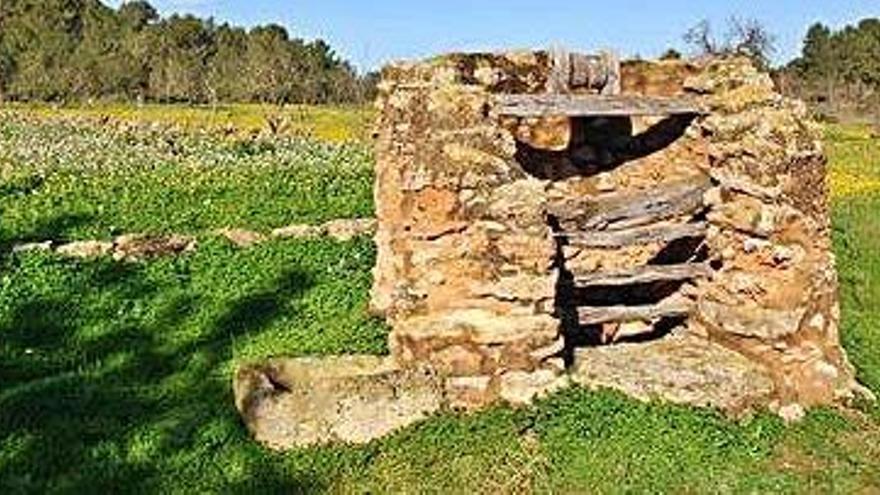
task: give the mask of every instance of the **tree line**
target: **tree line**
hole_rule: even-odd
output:
[[[370,98],[375,74],[360,75],[323,40],[306,41],[289,35],[285,28],[273,24],[246,29],[189,15],[160,16],[155,8],[146,1],[126,1],[116,10],[96,0],[0,0],[0,100],[38,101],[104,100],[207,103],[211,102],[326,103],[355,102]]]
[[[272,24],[246,29],[189,15],[162,16],[145,0],[126,1],[116,10],[96,0],[0,0],[0,100],[40,101],[109,100],[206,103],[213,102],[309,103],[361,102],[372,98],[377,74],[360,75],[323,40],[308,41],[290,36],[285,28]],[[880,106],[880,19],[870,18],[836,30],[819,23],[808,28],[800,57],[772,71],[784,90],[833,112],[842,107],[873,108]],[[725,34],[719,37],[705,20],[686,33],[685,40],[695,54],[740,54],[752,57],[761,67],[769,69],[775,39],[759,22],[749,19],[730,18]],[[671,49],[664,57],[671,58],[681,56]]]
[[[778,71],[778,77],[783,87],[832,113],[849,110],[858,113],[869,111],[876,115],[880,104],[880,18],[868,18],[836,30],[820,23],[815,24],[808,29],[800,56]]]

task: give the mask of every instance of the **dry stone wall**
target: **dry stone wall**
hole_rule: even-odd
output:
[[[237,373],[236,398],[247,423],[263,442],[278,448],[333,441],[365,441],[443,409],[477,410],[499,400],[522,405],[573,382],[586,387],[616,389],[633,396],[718,408],[734,416],[764,406],[794,420],[809,406],[844,402],[869,392],[859,387],[838,339],[837,281],[830,247],[824,161],[818,135],[802,104],[778,96],[769,77],[742,59],[720,59],[692,62],[617,62],[613,57],[527,51],[523,53],[447,55],[423,62],[395,64],[384,70],[378,101],[376,186],[377,254],[371,309],[390,323],[389,356],[371,369],[361,366],[340,375],[340,360],[296,360],[244,367]],[[381,403],[391,416],[376,417],[358,409]],[[352,431],[352,417],[365,421]]]
[[[391,322],[393,329],[390,339],[392,354],[403,366],[430,365],[448,377],[470,377],[469,383],[482,389],[473,404],[481,405],[503,391],[506,373],[542,373],[541,386],[550,386],[563,367],[557,356],[564,346],[558,320],[552,316],[556,282],[552,268],[556,246],[545,216],[548,182],[532,177],[517,161],[517,133],[534,141],[563,141],[568,131],[560,132],[558,119],[543,126],[520,126],[510,133],[492,113],[493,95],[500,92],[533,93],[544,91],[550,72],[548,54],[453,56],[422,64],[397,66],[386,70],[379,98],[376,193],[378,258],[372,307]]]
[[[710,172],[717,186],[707,193],[708,219],[712,227],[706,242],[721,267],[713,280],[700,287],[701,297],[695,320],[706,330],[708,337],[764,366],[775,385],[771,406],[784,412],[848,399],[861,390],[853,378],[853,370],[839,344],[838,284],[830,242],[830,225],[825,185],[826,163],[822,150],[820,129],[811,122],[804,104],[778,96],[769,77],[743,61],[710,63],[701,74],[687,80],[687,89],[706,96],[713,113],[699,123],[709,142]]]

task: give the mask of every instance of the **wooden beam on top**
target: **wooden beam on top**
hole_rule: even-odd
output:
[[[497,96],[495,111],[501,115],[520,117],[539,117],[558,116],[581,117],[610,117],[662,115],[699,115],[708,113],[704,107],[692,98],[680,97],[652,97],[632,95],[587,95],[565,94],[510,94]]]

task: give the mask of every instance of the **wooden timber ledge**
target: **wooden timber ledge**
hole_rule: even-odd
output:
[[[519,117],[534,117],[561,116],[576,117],[580,116],[617,117],[660,115],[700,115],[707,114],[708,110],[694,98],[682,97],[657,97],[622,95],[585,95],[563,94],[508,94],[497,96],[495,111],[500,115]]]

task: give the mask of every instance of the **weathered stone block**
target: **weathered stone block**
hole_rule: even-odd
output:
[[[626,344],[577,350],[572,377],[573,382],[589,388],[610,388],[643,400],[662,399],[676,403],[712,407],[730,412],[741,413],[768,402],[772,398],[774,390],[773,380],[767,370],[738,353],[699,337],[684,333],[659,341],[642,344]]]
[[[411,366],[427,363],[439,369],[442,373],[454,376],[492,374],[499,370],[512,369],[532,370],[541,364],[540,353],[533,355],[534,351],[555,344],[559,338],[559,322],[550,316],[521,314],[506,315],[487,310],[465,309],[408,318],[397,322],[390,337],[392,355],[400,362]]]
[[[282,450],[297,447],[335,442],[364,443],[426,418],[443,407],[443,384],[436,376],[421,370],[401,370],[387,358],[368,356],[350,356],[331,358],[275,359],[263,364],[243,367],[237,371],[234,382],[235,402],[246,424],[257,440],[271,448]]]

